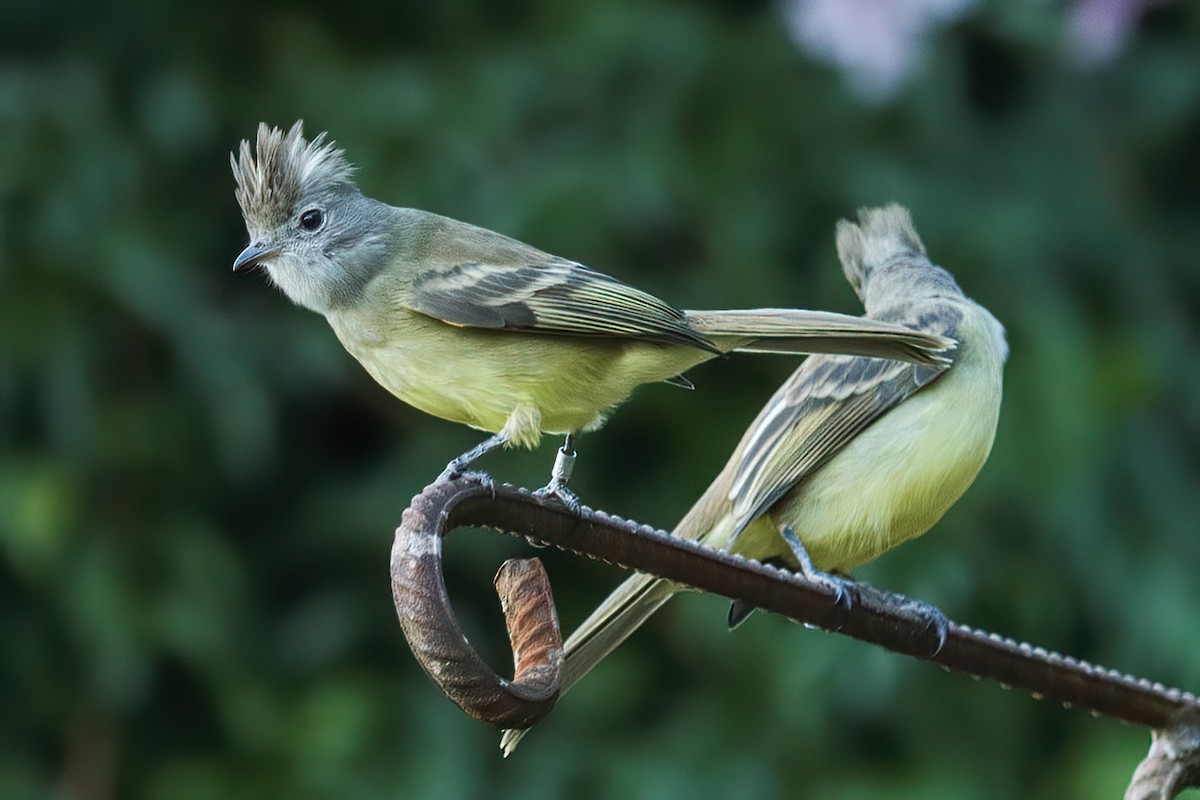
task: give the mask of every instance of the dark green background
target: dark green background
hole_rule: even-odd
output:
[[[245,242],[226,154],[262,120],[332,131],[373,196],[470,220],[615,274],[686,308],[795,305],[856,311],[833,254],[833,222],[864,204],[908,204],[931,253],[1006,324],[1012,348],[997,447],[975,486],[932,533],[860,571],[863,578],[938,603],[951,617],[1171,684],[1200,689],[1200,194],[1200,17],[1194,4],[1154,5],[1116,61],[1081,70],[1063,54],[1063,7],[1039,2],[986,3],[932,37],[914,80],[890,102],[867,106],[790,41],[771,3],[521,2],[214,2],[193,8],[137,1],[115,7],[17,0],[0,9],[0,790],[3,798],[907,798],[1117,797],[1149,741],[1145,731],[1068,710],[761,614],[731,635],[720,598],[689,596],[671,605],[565,700],[509,761],[500,760],[494,731],[461,715],[418,670],[396,626],[386,567],[393,529],[408,500],[478,433],[426,417],[391,399],[343,352],[323,321],[228,265]],[[743,356],[693,370],[696,393],[649,386],[600,433],[584,438],[575,486],[587,503],[664,527],[673,523],[714,474],[743,428],[795,361]],[[501,665],[504,650],[489,576],[502,557],[528,549],[488,533],[463,533],[449,547],[456,608]],[[621,577],[614,570],[546,553],[567,629]],[[486,461],[498,478],[538,486],[553,459],[550,446]]]

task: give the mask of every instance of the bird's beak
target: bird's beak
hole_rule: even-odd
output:
[[[268,246],[259,242],[248,245],[237,257],[233,263],[232,268],[235,273],[258,265],[279,253],[279,248]]]

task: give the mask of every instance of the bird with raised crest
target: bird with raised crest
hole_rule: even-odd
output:
[[[945,362],[950,341],[937,333],[912,330],[899,323],[825,312],[787,309],[684,311],[607,275],[483,228],[424,211],[392,206],[362,195],[345,154],[321,135],[308,142],[298,121],[289,131],[260,125],[255,149],[245,140],[231,162],[250,243],[233,262],[234,271],[258,266],[293,302],[324,315],[343,345],[379,384],[403,401],[430,414],[492,433],[484,442],[449,462],[442,477],[458,475],[476,458],[500,446],[536,447],[543,433],[567,435],[546,491],[578,507],[566,484],[574,457],[573,435],[594,429],[642,383],[664,382],[690,386],[682,372],[729,351],[867,355],[931,366]]]

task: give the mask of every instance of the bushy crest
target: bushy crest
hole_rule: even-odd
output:
[[[327,186],[352,182],[353,167],[333,142],[326,142],[326,133],[321,133],[309,143],[303,138],[303,121],[297,121],[286,133],[280,128],[272,128],[261,122],[257,130],[256,159],[247,140],[241,142],[238,156],[230,155],[231,166],[237,184],[236,198],[249,225],[268,230],[273,229],[283,224],[293,212],[302,195],[316,186]]]
[[[837,249],[847,279],[860,295],[866,268],[877,266],[900,252],[916,257],[925,256],[925,248],[915,229],[909,209],[897,204],[892,204],[881,208],[859,208],[859,223],[853,223],[843,219],[838,222],[836,236]]]

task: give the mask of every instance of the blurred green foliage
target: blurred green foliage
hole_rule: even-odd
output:
[[[1043,798],[1117,796],[1149,742],[1145,731],[1058,708],[761,614],[730,635],[719,597],[678,599],[565,700],[509,761],[500,760],[494,732],[464,717],[426,680],[405,648],[391,606],[386,562],[393,529],[409,497],[479,436],[393,402],[342,351],[322,320],[227,267],[244,242],[225,155],[262,120],[329,131],[347,150],[369,195],[486,225],[627,279],[687,308],[792,304],[855,311],[833,253],[833,222],[863,204],[909,204],[931,253],[1008,326],[1012,348],[1000,434],[991,461],[971,491],[932,533],[862,570],[862,578],[938,603],[952,617],[1193,690],[1200,687],[1200,193],[1200,14],[1194,4],[1154,5],[1115,60],[1082,69],[1063,56],[1063,8],[1049,3],[987,3],[930,36],[912,82],[890,101],[866,106],[791,41],[773,3],[453,0],[427,3],[110,4],[16,0],[0,7],[0,693],[0,798],[616,797]],[[716,472],[744,426],[795,362],[766,357],[730,359],[694,370],[695,394],[651,386],[583,445],[575,487],[589,504],[668,527]],[[451,587],[462,617],[502,660],[490,570],[523,545],[480,533],[450,541]],[[612,569],[546,552],[567,629],[621,577]],[[501,479],[538,486],[553,459],[549,448],[502,455],[485,463]]]

